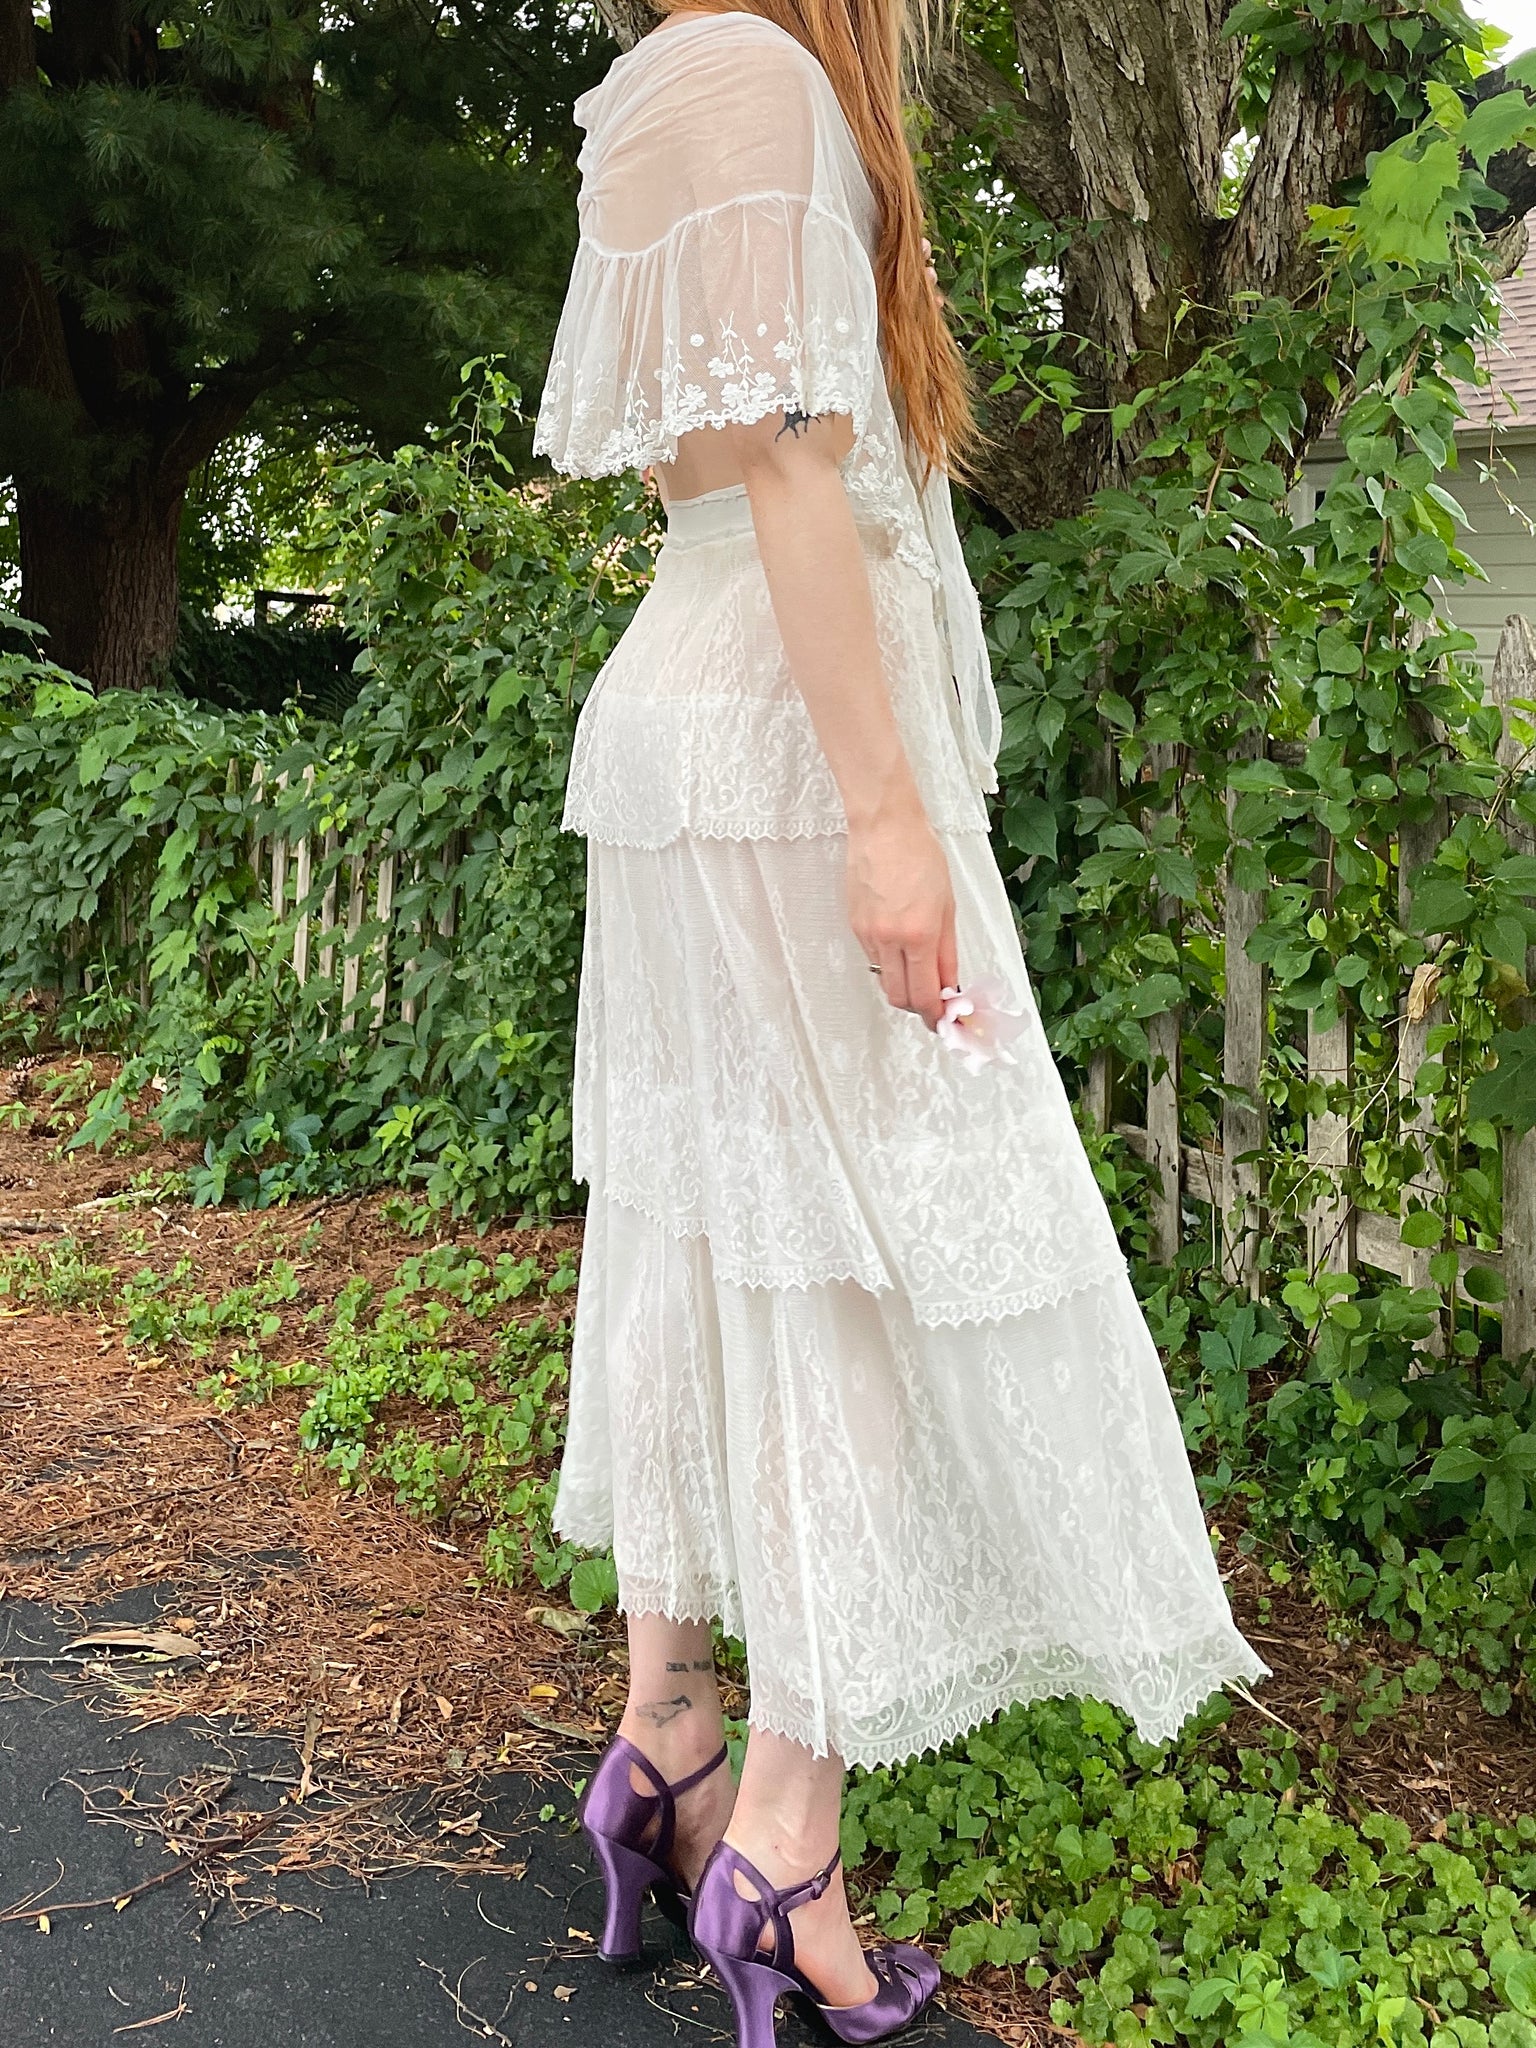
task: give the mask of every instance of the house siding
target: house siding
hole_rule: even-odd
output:
[[[1466,512],[1469,527],[1460,539],[1464,550],[1482,567],[1488,580],[1446,584],[1438,595],[1443,609],[1456,623],[1476,636],[1479,659],[1491,664],[1505,619],[1514,612],[1536,620],[1536,495],[1536,446],[1506,443],[1500,448],[1498,482],[1483,479],[1489,461],[1485,439],[1482,448],[1462,447],[1459,469],[1443,473],[1439,480]],[[1296,493],[1296,517],[1310,518],[1319,494],[1336,464],[1324,458],[1307,463]]]

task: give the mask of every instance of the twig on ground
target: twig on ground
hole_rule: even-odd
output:
[[[158,2015],[115,2027],[113,2031],[114,2035],[130,2033],[176,2020],[185,2015],[188,2010],[185,1998],[186,1980],[183,1978],[178,1997],[178,2002],[176,2006]]]
[[[450,1986],[442,1970],[418,1957],[419,1966],[435,1977],[440,1987],[454,2004],[458,2023],[468,2031],[479,2033],[482,2038],[503,2044],[503,2048],[516,2048],[516,2044],[492,2022],[463,2003],[459,1988]],[[486,1959],[482,1957],[466,1967],[460,1974],[458,1983],[461,1987],[467,1972]]]
[[[241,1850],[288,1816],[289,1808],[281,1807],[260,1816],[246,1829],[204,1844],[163,1871],[124,1890],[88,1899],[58,1903],[46,1908],[49,1914],[113,1908],[120,1911],[134,1900],[197,1868],[215,1856]],[[0,1911],[0,1925],[33,1919],[38,1914],[34,1901],[25,1901]]]
[[[5,1549],[13,1551],[28,1551],[45,1539],[98,1519],[129,1512],[140,1512],[167,1500],[202,1494],[231,1484],[228,1476],[200,1484],[145,1493],[132,1499],[94,1509],[81,1515],[45,1528],[27,1539],[6,1544]]]

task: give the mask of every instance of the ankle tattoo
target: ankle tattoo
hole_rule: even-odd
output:
[[[640,1704],[636,1709],[638,1715],[656,1727],[663,1727],[683,1712],[691,1709],[693,1703],[690,1696],[683,1692],[671,1699],[651,1701]]]
[[[681,1673],[689,1671],[700,1672],[714,1672],[714,1658],[680,1662],[666,1661],[665,1668],[668,1673]]]

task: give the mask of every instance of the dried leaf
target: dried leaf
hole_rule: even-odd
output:
[[[529,1688],[529,1697],[534,1699],[557,1700],[560,1696],[558,1687],[547,1684],[535,1684]]]
[[[1428,961],[1415,968],[1407,998],[1407,1016],[1410,1022],[1423,1022],[1436,1000],[1440,983],[1443,977],[1443,968],[1438,961]]]
[[[141,1629],[125,1627],[100,1627],[89,1631],[64,1645],[64,1654],[97,1649],[112,1651],[145,1653],[168,1658],[200,1657],[202,1653],[199,1645],[191,1638],[166,1629]]]
[[[556,1985],[553,1990],[553,1996],[557,2002],[567,2002],[576,1994],[576,1987],[565,1985]]]
[[[435,1703],[441,1716],[445,1722],[451,1721],[454,1711],[453,1702],[438,1694],[435,1698]]]
[[[38,1915],[38,1931],[45,1935],[51,1933],[51,1923],[49,1915],[43,1913]]]
[[[539,1605],[528,1610],[528,1617],[563,1637],[576,1636],[589,1630],[593,1624],[593,1616],[572,1610]]]

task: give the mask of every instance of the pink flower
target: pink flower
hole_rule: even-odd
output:
[[[963,1058],[969,1071],[978,1072],[988,1064],[1017,1064],[1009,1044],[1024,1029],[1025,1015],[998,1007],[1006,992],[997,981],[989,979],[971,985],[966,991],[951,987],[941,990],[946,1005],[935,1029],[940,1040],[950,1050]]]

